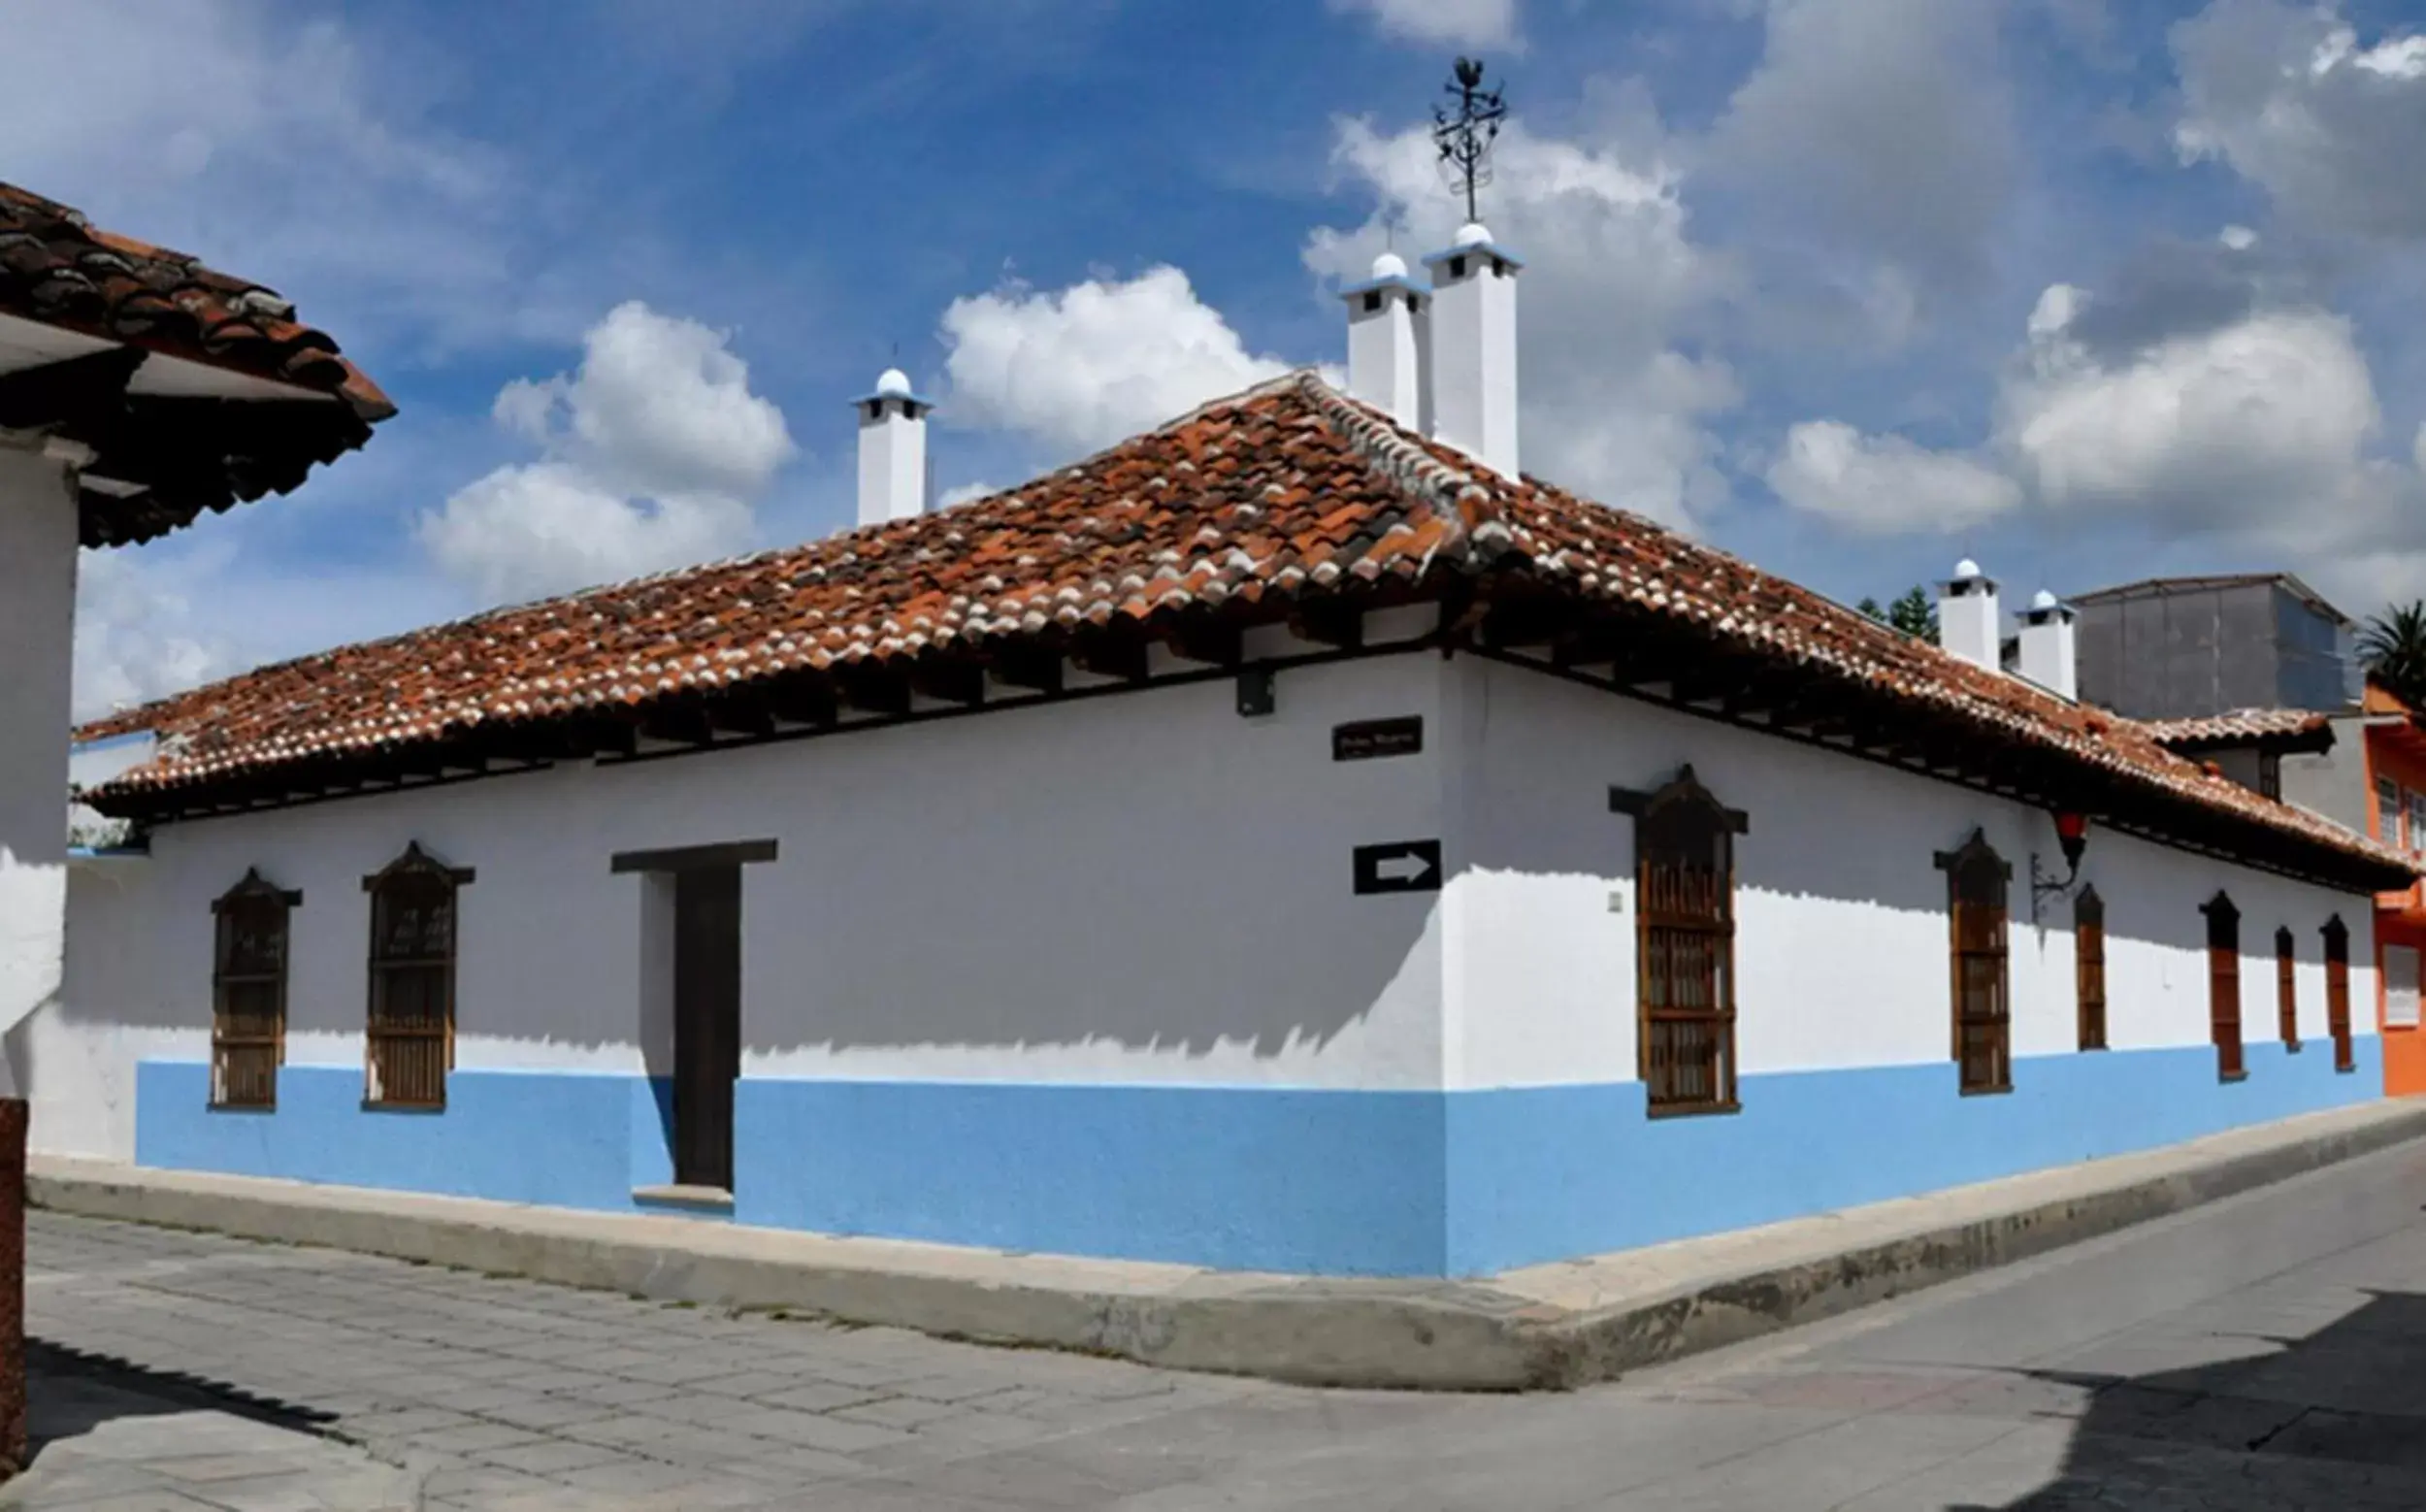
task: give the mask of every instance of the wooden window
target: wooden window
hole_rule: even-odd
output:
[[[457,889],[475,879],[471,870],[448,868],[421,850],[416,841],[385,869],[363,880],[372,901],[365,1103],[377,1107],[439,1109],[445,1103],[445,1075],[453,1061],[455,960]]]
[[[2406,831],[2407,848],[2413,853],[2426,853],[2426,792],[2410,792],[2406,794],[2408,809],[2408,819]]]
[[[1635,816],[1638,952],[1638,1073],[1646,1084],[1651,1113],[1730,1111],[1737,1107],[1736,1083],[1732,837],[1747,829],[1743,813],[1725,808],[1696,780],[1689,766],[1655,794],[1612,790],[1612,806]]]
[[[2074,900],[2074,924],[2079,1048],[2085,1051],[2108,1048],[2104,904],[2094,886],[2084,887]]]
[[[2011,1091],[2010,1003],[2008,969],[2008,890],[2012,871],[1978,830],[1960,849],[1936,856],[1937,866],[1947,872],[1950,902],[1952,1053],[1958,1065],[1960,1089],[1967,1094]]]
[[[2277,801],[2281,800],[2280,754],[2269,751],[2261,753],[2258,758],[2258,790],[2263,797]]]
[[[215,925],[211,1106],[224,1108],[275,1108],[278,1071],[283,1053],[289,910],[301,903],[301,893],[281,890],[249,869],[244,878],[213,904]]]
[[[2402,844],[2402,820],[2405,806],[2399,783],[2388,777],[2378,777],[2375,783],[2376,798],[2377,838],[2384,844],[2397,847]]]
[[[2217,1053],[2219,1077],[2236,1081],[2246,1075],[2242,1034],[2239,930],[2240,914],[2226,893],[2220,892],[2201,908],[2207,917],[2212,1035]]]
[[[2295,943],[2292,931],[2286,927],[2278,929],[2276,939],[2278,1033],[2288,1051],[2297,1052],[2301,1049],[2297,1011]]]
[[[2336,1071],[2350,1071],[2356,1069],[2350,1016],[2348,971],[2348,931],[2337,914],[2323,926],[2328,1027],[2333,1043]]]

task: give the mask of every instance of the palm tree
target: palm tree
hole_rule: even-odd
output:
[[[2357,640],[2358,654],[2372,676],[2413,707],[2426,707],[2426,602],[2415,601],[2406,606],[2389,606],[2383,615],[2370,617]]]

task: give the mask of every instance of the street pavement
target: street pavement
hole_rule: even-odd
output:
[[[2426,1142],[2399,1148],[1864,1312],[1565,1396],[1497,1397],[1311,1390],[764,1315],[735,1316],[366,1257],[39,1213],[30,1218],[29,1329],[36,1337],[36,1463],[0,1505],[110,1512],[191,1509],[772,1507],[907,1509],[2426,1509]]]

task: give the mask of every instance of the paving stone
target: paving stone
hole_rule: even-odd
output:
[[[898,1429],[911,1429],[956,1414],[950,1405],[908,1398],[889,1398],[837,1409],[829,1415],[833,1418]]]
[[[549,1439],[494,1450],[475,1451],[472,1457],[482,1463],[536,1475],[550,1476],[559,1472],[623,1461],[630,1457],[598,1445],[562,1439]]]
[[[794,1409],[805,1412],[825,1412],[881,1399],[889,1395],[884,1389],[810,1381],[788,1390],[766,1394],[754,1398],[764,1405]]]

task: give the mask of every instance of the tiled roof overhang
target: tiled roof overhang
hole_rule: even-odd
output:
[[[359,445],[395,408],[324,333],[296,323],[292,307],[270,289],[210,269],[186,255],[95,229],[71,208],[0,182],[0,431],[54,439],[80,447],[82,540],[88,546],[146,541],[184,525],[201,513],[298,486],[311,469]]]
[[[2215,715],[2142,722],[2149,738],[2172,751],[2186,755],[2235,748],[2249,748],[2279,753],[2320,752],[2331,749],[2336,740],[2331,715],[2318,710],[2277,708],[2246,708]]]
[[[601,589],[279,665],[85,727],[84,740],[148,727],[162,739],[162,755],[86,796],[103,812],[158,820],[568,759],[633,760],[660,741],[701,746],[834,732],[852,722],[1070,695],[1065,665],[1134,686],[1174,666],[1216,676],[1240,664],[1250,629],[1286,623],[1322,656],[1354,655],[1364,611],[1415,602],[1440,604],[1440,628],[1426,643],[1514,660],[1640,697],[2049,806],[2080,807],[2108,824],[2364,892],[2408,884],[2409,861],[2327,821],[2263,798],[2166,751],[2139,727],[1961,661],[1702,543],[1537,482],[1491,475],[1301,373],[1248,391],[1007,494],[808,544]]]

